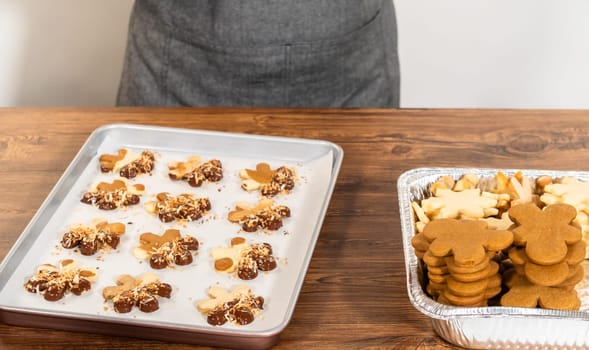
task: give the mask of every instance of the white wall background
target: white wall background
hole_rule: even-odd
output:
[[[130,0],[0,0],[0,106],[98,106],[113,105],[121,69],[126,39],[128,19],[132,3]]]
[[[402,105],[406,107],[491,107],[514,108],[589,108],[589,0],[395,0],[399,25],[400,56],[402,65]]]
[[[399,50],[401,59],[402,79],[401,103],[403,107],[560,108],[589,108],[589,0],[395,0],[399,30]],[[133,0],[0,0],[0,106],[106,106],[114,104],[123,58],[128,18]]]

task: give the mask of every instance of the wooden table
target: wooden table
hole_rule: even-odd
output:
[[[413,308],[407,295],[396,187],[396,180],[403,171],[418,167],[485,167],[589,170],[589,111],[465,110],[361,110],[243,109],[0,109],[0,258],[4,257],[91,132],[103,124],[123,122],[188,128],[323,139],[343,146],[345,155],[339,178],[292,321],[283,333],[276,349],[412,348],[435,349],[453,347],[435,335],[428,318]],[[0,325],[0,349],[52,349],[75,348],[110,349],[161,349],[164,343],[153,341]],[[166,349],[195,349],[193,345],[169,344]]]

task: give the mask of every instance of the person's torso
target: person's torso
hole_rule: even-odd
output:
[[[137,0],[142,2],[145,10],[154,12],[154,18],[161,18],[164,24],[174,31],[181,32],[187,40],[225,46],[251,46],[319,41],[338,37],[354,31],[372,19],[380,9],[384,0],[178,0],[172,1],[150,0]]]

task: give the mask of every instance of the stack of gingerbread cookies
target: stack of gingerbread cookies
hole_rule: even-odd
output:
[[[514,235],[511,231],[489,229],[484,221],[480,221],[464,219],[435,219],[426,224],[422,232],[415,235],[412,242],[417,255],[424,262],[427,275],[426,290],[436,300],[445,304],[460,306],[487,306],[488,300],[501,293],[501,276],[499,272],[499,265],[494,259],[503,250],[512,245]]]
[[[501,305],[505,306],[534,307],[577,310],[581,304],[574,287],[584,278],[584,273],[581,263],[584,259],[585,253],[585,247],[580,228],[572,223],[577,214],[575,207],[567,204],[553,204],[541,209],[533,204],[529,203],[515,206],[509,210],[509,215],[515,223],[511,230],[514,235],[514,242],[508,253],[509,259],[514,268],[507,270],[504,276],[505,283],[509,290],[501,299]]]
[[[572,178],[553,179],[547,175],[531,179],[518,172],[510,177],[500,172],[495,177],[480,177],[467,173],[456,180],[449,176],[442,176],[428,187],[430,196],[411,203],[415,216],[415,234],[412,244],[421,263],[424,290],[434,299],[441,303],[458,306],[498,305],[516,307],[536,307],[553,309],[576,310],[580,309],[580,300],[574,287],[585,278],[582,263],[588,256],[586,250],[589,208],[589,183]]]

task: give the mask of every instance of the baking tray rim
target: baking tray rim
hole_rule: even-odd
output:
[[[301,143],[307,143],[326,146],[330,148],[335,152],[334,161],[343,159],[344,150],[341,146],[333,142],[327,140],[285,136],[245,133],[247,132],[235,132],[215,130],[199,129],[195,129],[145,124],[121,123],[111,123],[100,126],[94,129],[80,149],[78,153],[80,153],[84,147],[90,140],[95,135],[102,133],[111,129],[121,129],[126,128],[130,129],[160,131],[190,134],[196,134],[212,136],[219,136],[240,138],[247,139],[261,139],[278,142]]]

